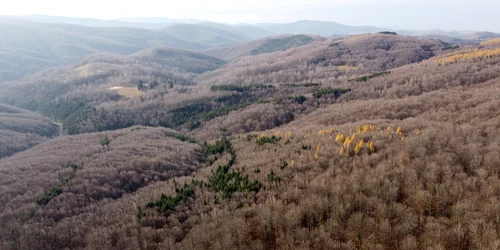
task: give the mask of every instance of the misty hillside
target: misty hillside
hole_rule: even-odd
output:
[[[70,115],[106,102],[113,102],[125,99],[144,96],[146,99],[150,92],[166,93],[186,85],[192,85],[195,76],[206,71],[213,70],[223,65],[224,61],[200,53],[178,49],[164,48],[154,48],[141,51],[129,56],[101,55],[89,56],[77,63],[66,67],[50,69],[36,74],[21,81],[1,85],[0,101],[35,111],[62,122]],[[139,90],[139,82],[144,83]],[[164,94],[160,94],[155,98],[160,98]],[[118,126],[127,126],[126,123]]]
[[[61,66],[75,62],[85,56],[93,54],[106,53],[127,55],[146,48],[165,46],[194,50],[201,50],[216,46],[227,46],[247,42],[255,38],[260,38],[273,34],[257,27],[234,27],[222,25],[166,24],[155,30],[145,29],[141,26],[129,25],[125,22],[105,21],[90,19],[65,18],[38,16],[16,18],[10,17],[0,18],[0,31],[3,35],[0,39],[0,82],[16,80],[50,67]]]
[[[483,41],[498,38],[500,38],[500,34],[499,33],[487,32],[475,32],[466,36],[465,35],[465,39],[472,40],[476,40]]]
[[[127,28],[102,28],[77,26],[62,24],[22,23],[18,24],[0,23],[0,31],[3,35],[0,39],[0,81],[15,80],[49,67],[65,65],[76,61],[85,56],[98,53],[130,54],[145,48],[161,46],[167,46],[190,49],[202,49],[208,46],[180,39],[162,32],[143,29]]]
[[[328,37],[336,35],[347,35],[367,33],[377,32],[382,31],[387,29],[368,26],[353,26],[345,25],[333,22],[329,22],[313,21],[304,20],[291,23],[283,24],[261,24],[257,25],[257,26],[265,29],[277,34],[301,34],[316,35]]]
[[[274,52],[277,51],[283,51],[292,48],[301,46],[317,41],[325,40],[325,38],[312,36],[302,35],[282,35],[280,36],[275,36],[252,41],[247,43],[230,47],[216,48],[204,50],[203,53],[217,57],[224,60],[233,60],[244,56],[255,55]]]
[[[14,19],[31,22],[51,24],[68,24],[73,25],[104,28],[117,27],[141,28],[148,29],[160,29],[164,28],[170,24],[176,22],[175,20],[167,20],[163,19],[162,22],[133,22],[122,20],[104,20],[88,18],[81,18],[67,17],[57,16],[35,15],[25,15],[23,16],[0,16],[0,18],[9,19]]]
[[[275,35],[275,34],[262,28],[251,26],[239,26],[227,25],[210,22],[203,22],[205,23],[189,24],[171,24],[161,30],[163,32],[184,40],[206,45],[218,48],[222,48],[248,42],[254,40]]]
[[[172,35],[184,40],[185,40],[202,44],[215,45],[229,45],[246,42],[251,40],[251,38],[247,36],[233,33],[217,27],[205,25],[195,24],[174,24],[162,30],[165,34]]]
[[[210,22],[201,23],[202,25],[209,26],[228,31],[229,32],[240,35],[240,36],[247,37],[253,40],[259,39],[276,35],[276,34],[265,29],[251,25],[226,25],[218,23]]]
[[[0,104],[0,158],[12,155],[14,153],[26,150],[59,134],[59,126],[38,114],[25,110],[20,109],[9,105]]]
[[[306,44],[311,41],[303,34],[329,37],[336,35],[357,34],[385,30],[379,28],[350,26],[329,22],[303,21],[287,24],[228,25],[206,22],[193,24],[177,23],[154,24],[155,27],[147,27],[146,23],[131,23],[120,21],[106,21],[102,20],[41,16],[31,16],[13,17],[5,16],[0,18],[0,31],[3,35],[0,39],[0,82],[18,80],[29,75],[51,67],[61,66],[73,63],[88,55],[105,53],[127,55],[146,48],[162,46],[194,50],[208,50],[209,54],[224,59],[233,59],[247,54],[247,50],[258,43],[257,39],[287,34],[298,34],[293,40],[271,40],[260,48],[252,48],[251,54],[267,53]],[[449,43],[471,44],[499,36],[498,34],[485,32],[481,33],[436,31],[432,33],[423,33],[408,31],[407,34],[420,35],[433,35],[426,38],[437,38]]]
[[[420,37],[427,39],[439,40],[449,44],[455,44],[452,46],[459,45],[469,45],[476,44],[480,42],[479,40],[471,40],[460,38],[442,35],[432,34],[428,34],[430,35],[424,35]]]

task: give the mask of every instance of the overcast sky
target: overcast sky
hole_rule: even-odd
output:
[[[86,0],[82,1],[60,0],[16,0],[3,2],[0,8],[0,15],[22,15],[33,14],[110,19],[121,17],[162,17],[196,19],[228,23],[290,22],[300,20],[310,20],[333,21],[350,25],[369,25],[389,28],[430,29],[463,30],[486,30],[500,32],[500,0],[173,0]]]

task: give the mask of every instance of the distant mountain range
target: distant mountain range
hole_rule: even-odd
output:
[[[479,31],[458,31],[428,30],[422,31],[399,28],[388,28],[369,26],[353,26],[332,22],[308,20],[304,20],[288,23],[269,23],[247,24],[238,24],[234,25],[217,23],[204,20],[190,19],[177,19],[165,17],[133,17],[119,18],[112,20],[106,20],[87,18],[80,18],[36,15],[14,16],[0,16],[0,22],[4,23],[8,22],[13,23],[26,22],[79,25],[93,27],[127,27],[149,29],[164,29],[170,26],[180,24],[209,26],[219,28],[227,31],[243,33],[252,39],[258,39],[274,35],[287,34],[296,34],[315,35],[328,37],[336,35],[346,35],[368,33],[383,31],[395,31],[402,34],[419,36],[432,35],[442,35],[452,37],[465,37],[472,36]],[[485,33],[496,34],[490,32],[478,32]],[[483,38],[491,37],[490,35]]]
[[[438,39],[448,43],[465,44],[473,44],[488,39],[500,37],[500,34],[488,32],[432,30],[428,31],[394,30],[370,26],[351,26],[333,22],[311,21],[300,21],[282,24],[247,24],[231,25],[191,19],[173,19],[160,17],[148,18],[122,18],[115,20],[104,20],[85,18],[76,18],[35,15],[26,16],[0,16],[0,82],[16,80],[49,67],[66,65],[90,54],[106,53],[127,55],[148,48],[164,46],[200,51],[228,60],[252,54],[269,51],[276,51],[306,44],[321,37],[325,38],[383,31],[395,31],[401,34],[424,37],[430,39]],[[283,35],[307,35],[303,37],[284,38],[267,40],[264,39]]]
[[[343,35],[356,34],[377,32],[382,31],[388,29],[374,27],[370,26],[353,26],[345,25],[334,22],[310,21],[297,21],[297,22],[282,24],[257,24],[256,26],[270,31],[277,34],[298,34],[317,35],[329,37],[335,35]]]

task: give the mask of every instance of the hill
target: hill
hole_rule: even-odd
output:
[[[429,34],[431,35],[425,35],[421,36],[422,38],[429,39],[440,40],[451,45],[451,46],[458,45],[471,45],[479,43],[481,41],[475,40],[471,40],[454,37],[447,36],[443,35]]]
[[[193,84],[193,79],[196,75],[222,66],[226,62],[200,53],[170,48],[154,48],[141,51],[130,56],[96,55],[88,57],[75,64],[62,68],[56,68],[42,72],[18,82],[3,84],[0,94],[0,101],[6,103],[36,111],[58,121],[62,121],[76,113],[90,110],[98,105],[122,101],[127,102],[130,97],[140,97],[141,100],[160,97],[171,91],[182,91],[183,86]],[[119,126],[129,126],[127,122]],[[94,128],[99,132],[103,129]],[[68,125],[64,121],[63,125]]]
[[[24,15],[22,16],[0,16],[0,18],[6,18],[25,21],[38,23],[55,24],[66,24],[82,26],[93,27],[105,27],[109,28],[114,27],[121,27],[151,29],[161,29],[166,27],[171,23],[176,22],[176,20],[162,19],[161,22],[154,21],[148,22],[132,22],[124,20],[106,20],[87,18],[78,18],[57,16],[35,15]],[[184,21],[189,21],[187,20],[181,20]]]
[[[151,69],[147,68],[154,60],[139,60],[137,64],[123,63],[127,66],[118,66],[111,64],[107,66],[99,65],[99,70],[108,68],[113,69],[94,75],[87,75],[88,66],[78,65],[62,70],[55,70],[22,82],[9,85],[0,101],[40,112],[54,119],[62,121],[65,132],[72,134],[123,128],[133,125],[148,125],[193,130],[200,129],[204,123],[237,110],[264,105],[258,103],[278,103],[284,113],[273,119],[254,119],[260,121],[250,127],[264,129],[290,122],[290,118],[312,109],[293,111],[294,107],[286,103],[295,100],[293,96],[299,97],[319,89],[322,84],[331,84],[333,80],[344,83],[349,79],[373,72],[378,72],[431,57],[444,46],[438,42],[409,37],[381,34],[374,34],[320,42],[284,51],[247,57],[234,61],[219,69],[220,63],[203,74],[179,72],[174,69],[169,74],[165,74],[165,64],[153,64]],[[116,86],[129,88],[126,93],[130,98],[110,90]],[[140,81],[157,88],[145,87],[142,93],[134,89]],[[217,126],[201,130],[215,135],[219,134]],[[348,89],[349,84],[343,84],[340,94]],[[270,114],[260,112],[260,116],[275,114],[272,109]],[[58,79],[69,79],[64,82],[55,83]],[[177,82],[178,87],[171,86],[170,82]],[[203,62],[210,64],[210,60],[221,61],[213,58]],[[185,86],[195,82],[199,86]],[[242,111],[241,115],[253,116]],[[313,107],[322,103],[315,101]],[[232,93],[225,90],[237,90]],[[233,127],[237,130],[241,132],[241,128]],[[290,98],[282,101],[282,97]],[[181,62],[186,60],[173,60]]]
[[[116,19],[116,20],[130,23],[151,24],[180,23],[198,23],[203,22],[203,21],[195,19],[182,19],[163,17],[121,17]]]
[[[215,45],[229,45],[237,43],[241,43],[246,42],[251,40],[251,38],[241,34],[237,34],[218,27],[206,25],[196,24],[174,24],[162,30],[166,34],[172,35],[184,40],[202,44]]]
[[[201,51],[209,49],[207,53],[225,59],[232,59],[247,55],[247,50],[261,42],[253,40],[279,35],[300,34],[293,40],[269,38],[268,43],[261,48],[252,48],[257,51],[249,54],[265,53],[306,44],[311,41],[307,36],[314,35],[328,37],[336,35],[348,35],[382,31],[386,29],[367,26],[349,26],[332,22],[302,21],[285,24],[229,25],[191,20],[184,20],[188,23],[177,23],[169,19],[152,19],[151,23],[133,19],[129,22],[117,20],[105,20],[42,16],[32,15],[19,17],[4,16],[0,17],[0,32],[5,35],[0,39],[0,82],[17,80],[50,67],[63,66],[77,61],[87,55],[106,53],[127,55],[146,48],[164,46]],[[498,34],[485,32],[408,31],[401,31],[401,33],[440,39],[448,43],[472,44],[496,37]]]
[[[470,40],[483,41],[498,38],[500,38],[500,34],[499,33],[487,32],[475,32],[473,33],[468,35],[463,38]]]
[[[38,114],[7,105],[0,104],[0,158],[8,156],[18,152],[26,150],[59,134],[59,126],[53,123],[49,120],[43,117]]]
[[[269,31],[265,29],[250,25],[227,25],[211,22],[205,22],[200,24],[203,24],[201,25],[209,26],[225,30],[233,33],[238,34],[243,37],[247,37],[253,40],[259,39],[276,35],[276,34]]]
[[[435,59],[395,69],[393,74],[352,85],[353,91],[343,96],[338,103],[326,106],[289,124],[273,130],[247,135],[235,136],[232,141],[238,158],[235,168],[245,166],[246,171],[269,187],[269,193],[259,192],[256,199],[232,198],[219,207],[219,211],[190,232],[183,240],[183,244],[192,244],[199,248],[215,249],[219,247],[229,248],[241,245],[258,249],[272,247],[316,249],[357,248],[378,249],[396,248],[419,249],[431,248],[458,249],[464,246],[495,248],[498,237],[497,222],[489,218],[497,211],[495,193],[489,190],[500,183],[494,166],[498,165],[497,141],[499,134],[493,129],[499,125],[496,96],[500,85],[496,64],[499,56],[472,63],[472,59],[440,66]],[[274,136],[282,139],[259,147],[259,138]],[[220,239],[230,231],[235,232],[228,241]],[[480,233],[471,230],[479,225],[486,229]],[[238,202],[245,204],[239,209],[230,206]],[[471,182],[480,181],[479,187],[467,185]],[[238,120],[234,116],[226,120]],[[346,143],[347,136],[351,142]]]
[[[198,146],[162,138],[162,134],[173,131],[157,128],[121,130],[107,133],[112,140],[109,149],[98,144],[104,133],[60,137],[52,144],[48,142],[10,158],[0,160],[6,182],[0,197],[6,208],[0,217],[2,221],[1,235],[16,236],[3,238],[3,247],[7,249],[59,248],[112,249],[233,249],[239,247],[251,249],[299,248],[332,249],[383,249],[392,247],[410,249],[460,249],[466,246],[489,249],[494,248],[499,235],[495,218],[498,208],[495,189],[500,183],[496,166],[500,163],[497,130],[500,125],[497,93],[500,88],[499,56],[484,53],[499,48],[493,43],[478,51],[457,51],[436,56],[423,61],[391,69],[392,73],[349,83],[352,91],[278,128],[256,133],[225,132],[226,139],[204,143],[203,150]],[[142,183],[136,176],[149,176],[156,172],[137,162],[131,170],[128,157],[148,149],[147,155],[156,155],[160,144],[179,143],[188,154],[185,159],[197,159],[195,152],[203,153],[206,165],[190,161],[183,164],[201,166],[188,172],[188,176]],[[90,151],[66,154],[58,157],[67,161],[90,154],[95,161],[67,168],[35,155],[57,155],[57,149],[52,146],[83,148]],[[39,172],[29,177],[12,166],[21,165],[28,159],[38,159],[31,166]],[[26,181],[50,191],[52,187],[59,187],[60,192],[26,192]],[[72,170],[76,174],[65,184],[55,176],[71,176]],[[238,111],[227,115],[226,120],[238,120]],[[178,153],[164,159],[179,160]],[[140,187],[135,192],[126,191],[128,187]],[[110,183],[97,191],[100,183]],[[37,183],[42,178],[51,182]],[[321,96],[317,99],[327,99],[331,96]],[[312,105],[309,100],[301,105]],[[92,179],[96,184],[86,185]],[[100,166],[106,161],[110,166]],[[29,218],[21,223],[19,218]]]
[[[216,87],[222,82],[227,84],[248,86],[265,83],[274,85],[274,89],[265,91],[265,94],[254,92],[252,94],[268,101],[263,103],[257,102],[245,109],[230,116],[216,118],[201,125],[200,129],[193,131],[196,137],[204,139],[213,139],[223,135],[220,131],[221,126],[227,133],[247,133],[253,131],[262,131],[286,124],[319,108],[336,102],[343,97],[345,92],[354,91],[354,83],[367,81],[373,78],[383,79],[386,75],[391,74],[393,68],[424,60],[451,50],[447,44],[437,41],[405,36],[382,34],[368,34],[339,39],[332,39],[322,42],[318,42],[285,51],[242,58],[235,60],[216,70],[200,75],[195,80],[200,85]],[[327,98],[320,98],[326,93]]]
[[[107,28],[87,27],[63,24],[48,24],[24,22],[20,23],[8,23],[0,22],[0,32],[4,35],[0,39],[0,82],[19,79],[23,77],[50,67],[66,65],[74,62],[88,55],[99,53],[130,54],[146,48],[162,46],[168,46],[189,49],[203,49],[209,46],[183,40],[163,32],[143,29],[129,28]]]
[[[353,26],[345,25],[334,22],[327,22],[315,21],[304,20],[296,22],[283,24],[259,24],[255,26],[265,29],[276,34],[301,34],[316,35],[320,36],[329,37],[335,35],[347,35],[369,33],[382,31],[387,29],[368,26]]]
[[[202,154],[200,145],[182,141],[169,136],[172,131],[152,128],[135,128],[112,132],[60,137],[39,145],[30,150],[5,159],[0,159],[0,195],[1,205],[0,220],[3,226],[0,230],[2,249],[44,249],[65,248],[62,246],[90,246],[92,243],[86,239],[86,235],[94,233],[100,228],[94,226],[109,219],[121,221],[127,217],[121,217],[123,209],[131,208],[135,211],[134,205],[130,204],[115,207],[107,217],[98,216],[98,211],[123,199],[133,203],[136,201],[126,198],[138,190],[175,177],[188,175],[199,168]],[[110,141],[109,146],[101,146],[99,142],[108,137]],[[74,226],[81,223],[88,225],[77,230]],[[42,239],[51,238],[55,241],[35,240],[35,238]],[[23,237],[30,237],[35,241],[25,241]],[[27,232],[23,227],[28,225],[32,225]],[[9,240],[6,235],[18,235]],[[63,235],[60,230],[65,230],[70,234]],[[55,227],[48,232],[45,227]],[[27,225],[24,218],[30,220]]]
[[[73,116],[76,132],[86,134],[58,137],[0,161],[0,248],[5,249],[263,249],[496,249],[500,240],[499,204],[498,200],[500,152],[499,140],[500,42],[496,38],[477,45],[455,48],[443,42],[385,33],[329,39],[282,51],[243,57],[202,73],[188,71],[174,63],[201,57],[204,64],[219,60],[193,52],[167,63],[171,56],[155,58],[163,52],[145,51],[130,57],[116,57],[97,60],[103,65],[124,61],[137,69],[141,63],[153,68],[158,64],[189,81],[163,90],[153,88],[134,98],[123,98],[98,104],[79,116]],[[101,68],[100,64],[89,70],[74,70],[79,65],[53,70],[69,82],[78,72],[91,73]],[[135,124],[170,127],[177,130],[139,126],[99,133],[84,132],[115,129],[114,125],[129,126]],[[75,96],[75,92],[54,97],[58,100]],[[53,81],[37,83],[42,89],[50,87]],[[146,80],[142,85],[151,86],[152,81]],[[87,87],[77,93],[90,93]],[[119,67],[111,76],[124,71]]]
[[[440,52],[446,46],[441,42],[406,36],[381,34],[366,34],[340,39],[336,38],[270,54],[263,54],[255,56],[241,58],[232,62],[217,70],[205,74],[197,78],[198,83],[209,85],[217,84],[222,82],[230,84],[253,84],[257,83],[266,84],[281,84],[304,83],[308,81],[325,83],[335,80],[348,80],[344,75],[360,75],[370,72],[381,71],[430,58]]]
[[[324,38],[304,35],[283,35],[281,36],[275,36],[261,39],[253,41],[243,44],[230,47],[216,48],[204,50],[203,53],[216,57],[221,59],[230,61],[244,56],[255,55],[274,52],[277,51],[283,51],[292,48],[301,46],[317,41],[325,40]]]
[[[466,44],[477,44],[483,41],[492,39],[500,37],[500,34],[491,32],[462,31],[454,31],[434,30],[420,31],[402,30],[396,32],[408,35],[417,36],[434,39],[440,39],[447,43]]]

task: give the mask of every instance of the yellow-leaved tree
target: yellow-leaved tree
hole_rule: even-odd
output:
[[[369,132],[371,130],[371,126],[369,125],[365,125],[363,129],[363,132]]]
[[[344,143],[345,141],[345,136],[341,133],[339,132],[337,135],[337,136],[335,141],[339,143]]]
[[[354,149],[354,153],[357,154],[359,153],[361,148],[360,149],[359,143],[357,144],[356,145]]]
[[[314,158],[317,159],[319,158],[319,152],[321,148],[321,146],[319,143],[314,154]]]
[[[400,125],[397,129],[396,134],[402,135],[402,129]]]
[[[349,147],[351,143],[351,139],[349,137],[345,139],[344,144],[345,147]]]
[[[375,152],[375,145],[373,141],[370,141],[369,144],[370,152],[373,153]]]

